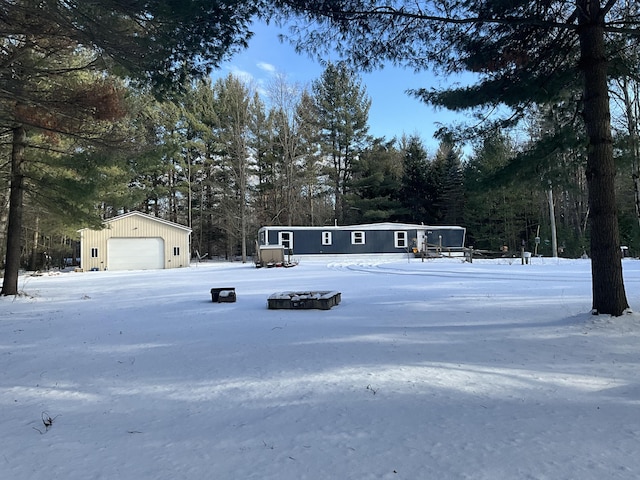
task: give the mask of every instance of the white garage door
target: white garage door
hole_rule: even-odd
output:
[[[107,247],[108,253],[108,270],[127,270],[164,269],[164,242],[162,238],[109,238]]]

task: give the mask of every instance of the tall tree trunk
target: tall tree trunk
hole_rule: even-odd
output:
[[[547,192],[547,196],[549,205],[549,211],[551,232],[552,242],[552,255],[554,258],[558,257],[557,234],[556,222],[553,195],[553,190],[551,186],[550,186]]]
[[[5,259],[6,244],[8,220],[9,205],[10,191],[10,187],[7,182],[6,188],[0,193],[0,259]],[[0,273],[1,275],[5,264],[0,264]]]
[[[40,234],[39,229],[39,216],[37,213],[34,220],[35,227],[34,225],[33,238],[33,243],[31,255],[30,270],[37,270],[39,265],[38,251],[39,245],[39,238]]]
[[[241,253],[242,263],[247,263],[247,226],[246,209],[243,204],[242,212],[241,225]]]
[[[23,126],[18,126],[13,129],[11,163],[11,178],[6,250],[5,271],[1,295],[18,295],[18,277],[21,253],[21,236],[23,216],[24,180],[24,153],[26,141],[26,132]]]
[[[589,141],[587,163],[587,179],[589,190],[589,203],[591,223],[592,301],[593,313],[608,314],[620,317],[628,307],[623,280],[619,236],[619,231],[615,197],[615,175],[607,77],[607,62],[604,41],[604,15],[599,0],[577,0],[580,26],[581,67],[584,78],[584,120]]]

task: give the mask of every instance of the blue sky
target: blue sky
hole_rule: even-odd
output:
[[[363,85],[372,101],[369,117],[370,133],[375,136],[381,136],[389,139],[407,134],[419,134],[430,153],[435,153],[439,142],[432,138],[440,123],[448,124],[460,116],[444,110],[436,110],[405,93],[410,88],[437,86],[448,80],[444,78],[436,78],[429,72],[414,73],[410,70],[391,67],[385,69],[360,75]],[[297,54],[291,46],[280,42],[276,36],[282,31],[276,26],[257,23],[251,28],[255,33],[250,42],[249,48],[235,55],[232,60],[223,64],[220,70],[214,73],[213,77],[225,76],[230,72],[253,83],[259,87],[268,83],[270,77],[277,73],[285,75],[288,82],[309,85],[321,76],[323,69],[321,64],[303,54]]]

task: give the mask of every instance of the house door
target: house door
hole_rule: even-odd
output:
[[[424,230],[418,230],[417,233],[416,243],[415,247],[421,252],[426,252],[427,248],[427,238]]]

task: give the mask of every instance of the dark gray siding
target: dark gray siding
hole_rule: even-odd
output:
[[[429,246],[439,246],[439,237],[442,236],[442,248],[459,248],[463,247],[465,231],[462,229],[430,228],[426,230],[427,238],[427,242]]]
[[[303,255],[308,254],[356,254],[379,253],[404,253],[414,245],[412,241],[417,235],[417,230],[359,230],[355,228],[351,230],[327,228],[322,230],[316,229],[288,229],[284,227],[268,227],[268,243],[272,245],[278,244],[279,232],[293,232],[293,254]],[[395,248],[395,235],[397,231],[407,232],[406,247]],[[352,244],[352,232],[364,232],[364,244]],[[330,245],[322,245],[323,232],[331,232],[332,241]]]
[[[459,227],[417,226],[404,224],[387,224],[371,225],[357,225],[337,227],[331,226],[319,227],[295,227],[278,226],[264,227],[259,230],[258,245],[280,245],[280,232],[289,232],[293,239],[293,254],[302,255],[335,254],[365,254],[388,253],[403,253],[415,246],[424,248],[422,235],[426,233],[428,246],[432,248],[441,245],[444,250],[459,251],[464,247],[465,229]],[[406,232],[406,245],[397,248],[395,232]],[[353,232],[362,232],[365,239],[364,244],[353,244],[352,239]],[[323,236],[326,232],[331,234],[331,245],[323,245]],[[414,243],[420,237],[420,246]]]

